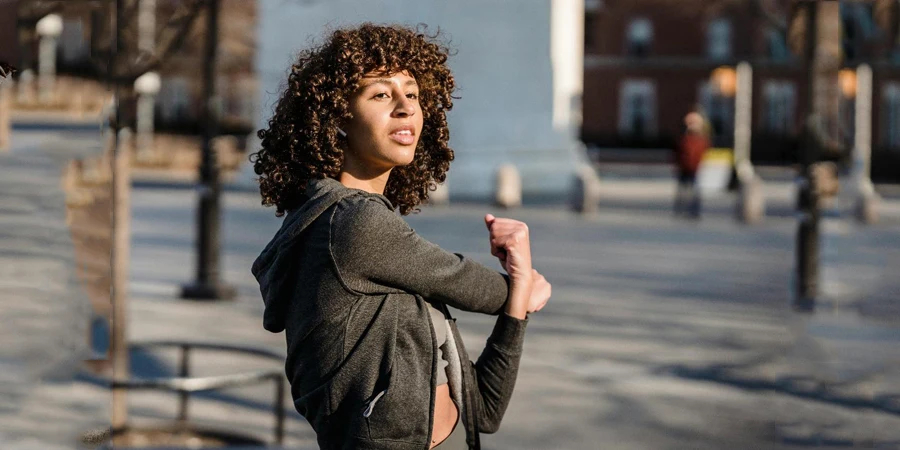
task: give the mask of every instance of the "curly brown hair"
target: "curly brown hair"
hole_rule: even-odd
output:
[[[440,33],[426,34],[426,25],[420,25],[413,29],[398,25],[380,25],[364,23],[356,27],[334,30],[322,45],[301,51],[288,76],[287,83],[266,128],[256,132],[261,141],[261,150],[250,155],[259,183],[263,206],[276,206],[276,216],[283,216],[286,211],[301,206],[308,180],[328,177],[337,178],[342,166],[346,141],[338,136],[338,124],[351,118],[349,101],[363,75],[376,71],[394,73],[406,71],[415,78],[419,87],[419,100],[424,122],[413,160],[409,165],[395,167],[390,174],[384,194],[403,215],[419,210],[415,208],[428,199],[429,192],[445,181],[450,162],[454,159],[454,151],[448,146],[449,134],[445,112],[452,109],[455,81],[446,63],[450,54],[448,46],[436,40]]]

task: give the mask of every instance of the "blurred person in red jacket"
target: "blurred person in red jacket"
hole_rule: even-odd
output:
[[[676,215],[685,215],[692,218],[699,218],[701,206],[700,194],[696,182],[696,175],[703,157],[710,146],[710,140],[705,126],[706,122],[702,115],[695,110],[686,115],[684,119],[685,131],[676,148],[676,161],[678,169],[678,185],[676,191],[674,210]]]

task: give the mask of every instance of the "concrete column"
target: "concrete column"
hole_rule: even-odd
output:
[[[59,34],[61,34],[63,25],[61,17],[55,14],[50,14],[41,19],[37,24],[37,31],[40,36],[39,53],[39,100],[41,104],[52,104],[55,100],[56,66],[56,52]]]
[[[34,91],[34,81],[35,77],[34,72],[30,69],[24,69],[19,78],[16,103],[23,105],[29,105],[33,104],[35,100]]]
[[[497,169],[496,178],[495,205],[505,208],[509,208],[521,206],[522,200],[522,181],[518,170],[514,164],[504,164]]]
[[[599,204],[601,193],[601,187],[600,180],[594,168],[589,164],[582,164],[579,167],[574,178],[573,183],[572,199],[571,207],[573,211],[583,214],[588,214],[596,212],[599,208]]]
[[[12,88],[13,81],[10,79],[0,81],[0,152],[5,152],[9,150],[11,128]]]
[[[738,219],[744,223],[756,223],[762,220],[765,214],[765,199],[763,191],[763,182],[755,173],[751,159],[752,107],[752,66],[747,62],[740,62],[737,67],[735,108],[734,147],[734,158],[735,172],[739,182],[739,195],[737,211]]]
[[[857,67],[856,80],[855,131],[855,137],[853,153],[853,176],[856,189],[856,198],[855,213],[860,222],[870,224],[877,222],[880,199],[870,179],[871,155],[872,106],[873,86],[873,75],[871,67],[865,63]]]
[[[572,139],[577,139],[582,122],[581,112],[581,97],[583,92],[584,16],[584,0],[552,0],[550,11],[550,40],[553,98],[553,110],[552,123],[554,129],[563,133]]]
[[[747,224],[752,224],[760,222],[765,216],[765,197],[763,191],[763,182],[757,175],[740,182],[740,188],[738,204],[738,213],[740,221]]]
[[[741,181],[755,176],[750,156],[751,146],[752,102],[752,68],[748,62],[740,62],[737,67],[737,74],[735,102],[734,152],[734,163],[738,177]]]
[[[441,206],[449,204],[449,190],[446,180],[445,182],[437,185],[435,191],[431,191],[429,194],[428,204],[432,205]]]

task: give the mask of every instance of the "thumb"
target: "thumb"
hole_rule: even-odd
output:
[[[496,217],[491,214],[486,214],[485,219],[485,223],[489,231],[490,231],[492,225]]]

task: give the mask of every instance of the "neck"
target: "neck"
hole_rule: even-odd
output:
[[[342,170],[338,177],[338,181],[348,188],[360,189],[368,192],[383,195],[391,170],[384,172],[373,174],[366,174],[351,170]]]

